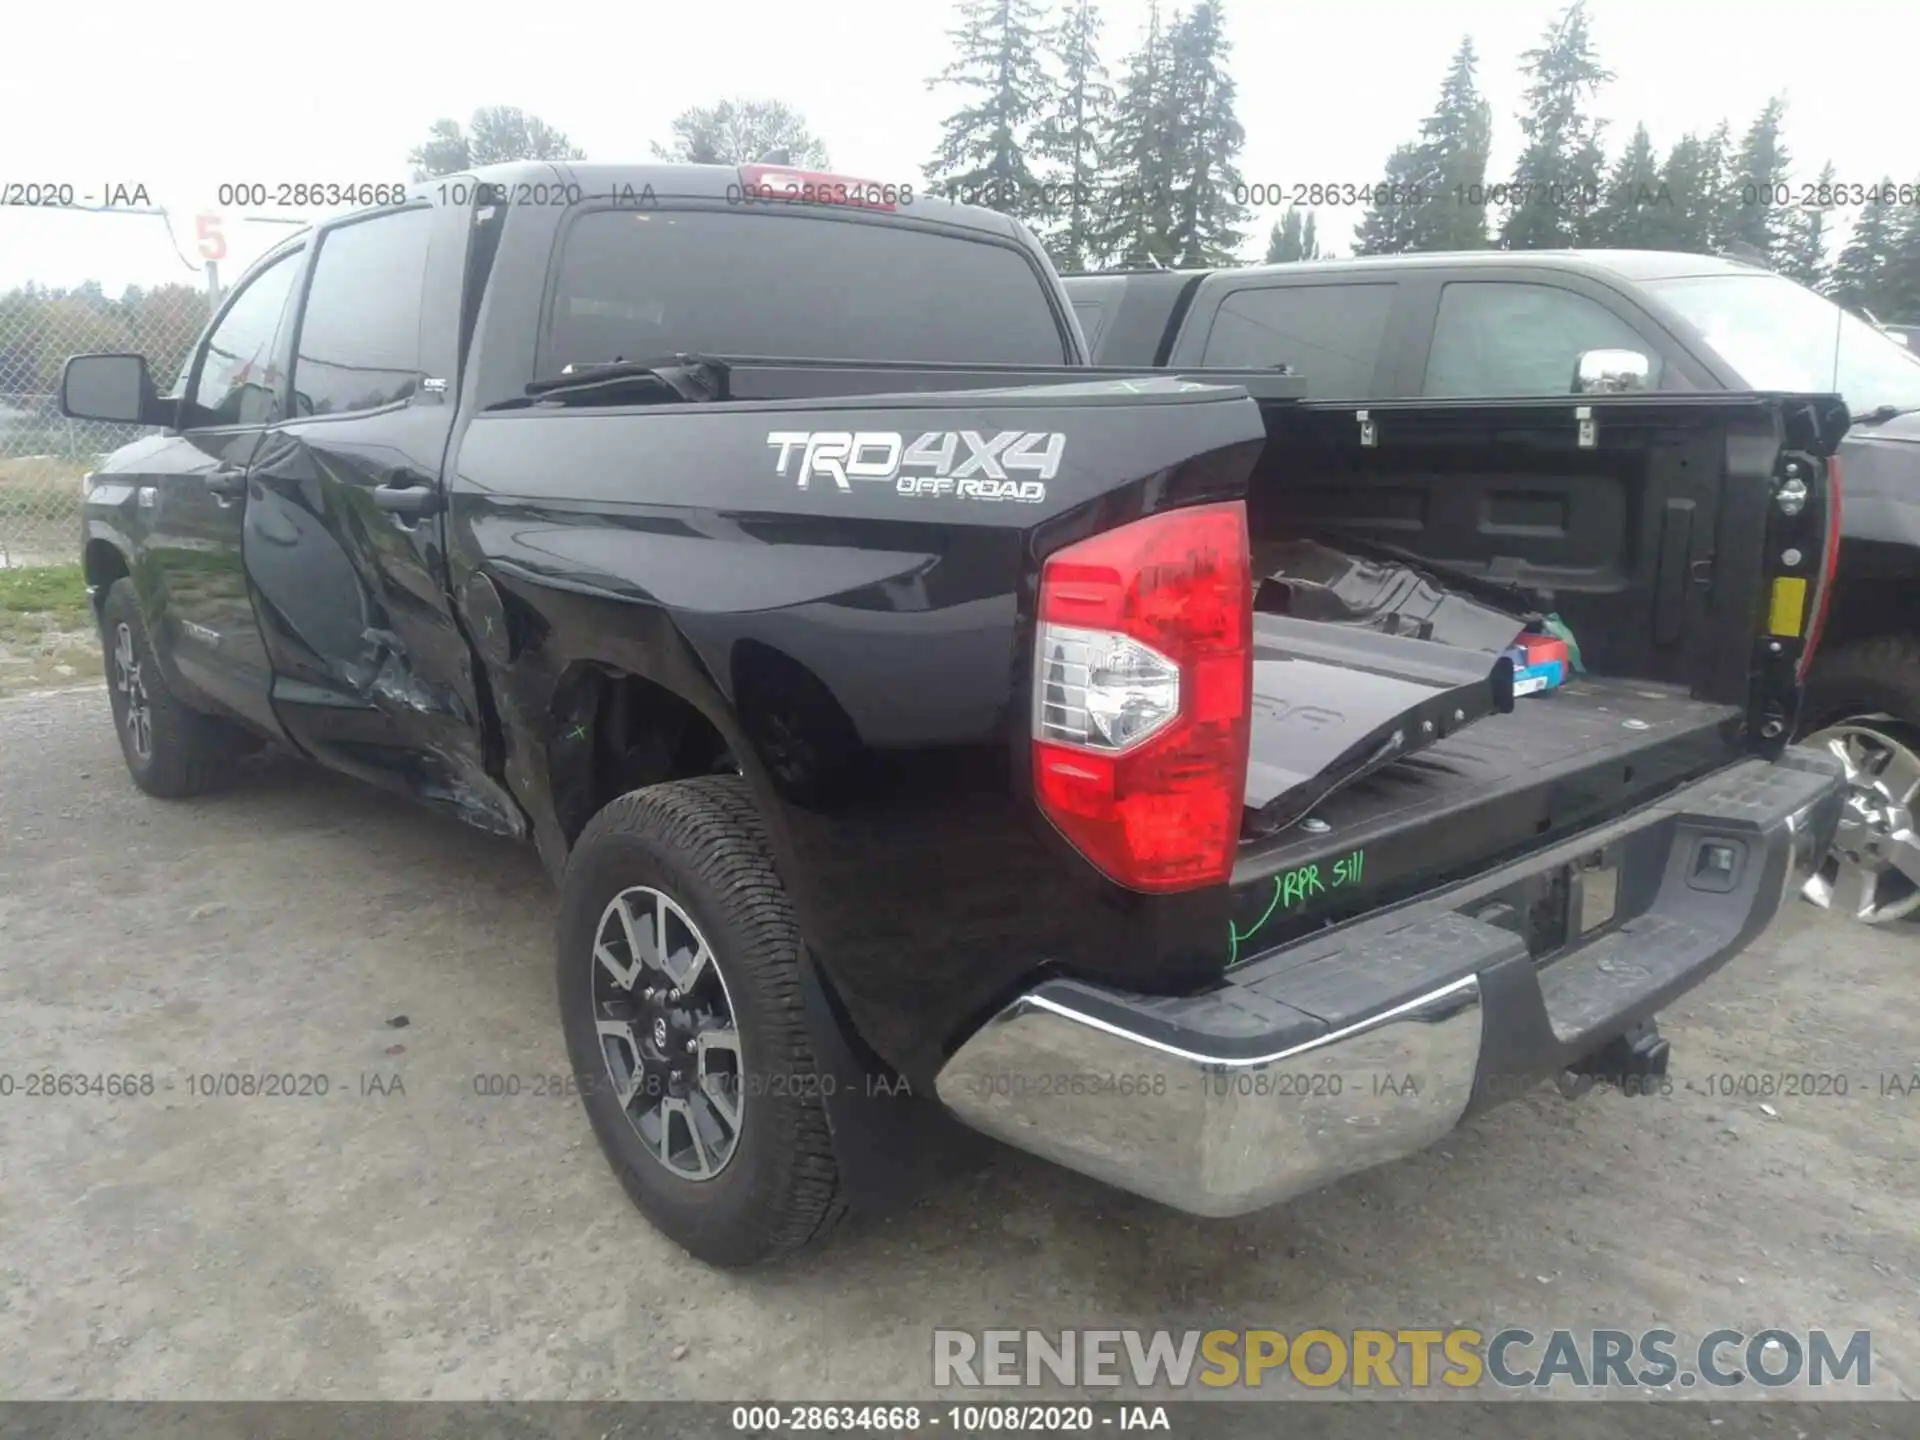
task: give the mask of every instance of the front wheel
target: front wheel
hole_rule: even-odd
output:
[[[139,789],[159,798],[184,798],[201,793],[225,779],[235,759],[255,747],[252,738],[225,721],[191,709],[170,691],[158,667],[130,579],[122,577],[111,584],[100,607],[100,623],[110,704],[127,769]]]
[[[800,934],[768,853],[763,828],[744,781],[736,777],[708,777],[639,789],[613,801],[590,821],[572,852],[562,886],[557,971],[561,1015],[576,1081],[600,1146],[633,1202],[662,1232],[707,1263],[735,1268],[780,1258],[825,1237],[844,1212],[823,1100],[831,1079],[816,1066],[800,1005]]]

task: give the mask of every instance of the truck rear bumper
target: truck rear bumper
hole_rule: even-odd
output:
[[[1465,1118],[1564,1070],[1631,1029],[1717,969],[1761,932],[1816,866],[1831,842],[1845,791],[1837,766],[1826,756],[1791,749],[1780,762],[1741,761],[1616,822],[1471,881],[1256,958],[1230,972],[1221,988],[1185,998],[1130,995],[1067,979],[1050,980],[1015,999],[968,1037],[935,1078],[940,1100],[972,1127],[1035,1154],[1191,1213],[1219,1217],[1252,1211],[1430,1145]],[[1536,959],[1513,901],[1556,871],[1569,875],[1576,914],[1592,878],[1607,878],[1610,911],[1572,942]]]

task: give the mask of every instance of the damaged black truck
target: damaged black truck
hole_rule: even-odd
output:
[[[84,551],[119,740],[136,784],[163,798],[198,793],[264,741],[534,844],[561,888],[556,983],[573,1074],[601,1148],[637,1206],[696,1256],[734,1266],[793,1252],[982,1133],[1195,1214],[1241,1214],[1416,1149],[1537,1080],[1646,1082],[1668,1063],[1653,1016],[1753,940],[1827,847],[1843,796],[1835,762],[1787,747],[1835,553],[1827,466],[1847,419],[1829,395],[1731,394],[1325,406],[1273,373],[1099,370],[1039,246],[1013,221],[895,187],[763,168],[525,164],[443,179],[283,242],[235,286],[164,398],[138,356],[76,356],[62,379],[67,414],[157,427],[86,479]],[[1356,494],[1396,524],[1360,538],[1336,522]],[[1511,575],[1552,576],[1550,609]]]

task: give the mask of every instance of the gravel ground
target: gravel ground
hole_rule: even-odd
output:
[[[1883,1092],[1920,1069],[1920,931],[1847,929],[1802,907],[1666,1018],[1678,1082],[1671,1098],[1563,1101],[1547,1086],[1470,1125],[1427,1155],[1350,1180],[1278,1210],[1223,1223],[1190,1219],[1010,1152],[958,1185],[786,1269],[743,1277],[707,1271],[652,1232],[624,1201],[572,1099],[480,1098],[474,1077],[564,1071],[549,974],[553,894],[532,853],[271,755],[229,792],[182,805],[144,799],[124,775],[101,688],[0,700],[0,1070],[152,1075],[153,1095],[0,1098],[0,1396],[18,1399],[930,1398],[933,1326],[1133,1327],[1594,1326],[1873,1330],[1875,1395],[1906,1399],[1920,1390],[1920,1097]],[[1707,1076],[1814,1072],[1846,1075],[1846,1097],[1716,1099]],[[325,1097],[198,1097],[190,1077],[239,1071],[327,1076]]]

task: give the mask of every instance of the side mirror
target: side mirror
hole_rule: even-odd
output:
[[[1587,394],[1647,391],[1652,368],[1649,357],[1637,351],[1621,349],[1602,349],[1582,352],[1577,359],[1572,387],[1574,393]]]
[[[61,377],[60,409],[67,417],[138,425],[160,423],[159,406],[144,356],[134,354],[86,354],[68,358]]]

